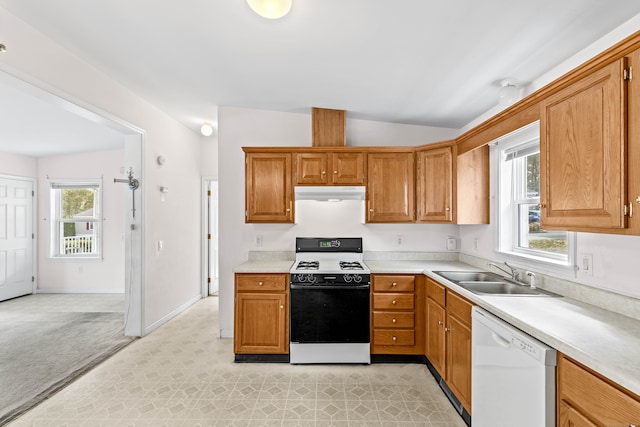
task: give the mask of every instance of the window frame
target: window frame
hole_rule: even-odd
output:
[[[526,173],[525,157],[539,152],[539,143],[540,125],[537,121],[503,136],[494,142],[497,185],[497,234],[495,251],[504,256],[523,262],[535,264],[543,269],[559,271],[564,274],[575,269],[576,243],[576,232],[567,232],[567,256],[544,251],[523,247],[520,240],[524,231],[523,221],[518,220],[522,207],[540,203],[540,194],[536,197],[528,197],[526,184],[523,180]],[[537,150],[532,150],[532,146],[537,144]],[[507,160],[507,156],[512,156],[511,161]],[[513,179],[518,181],[512,185]],[[528,228],[528,218],[525,223]]]
[[[99,179],[49,179],[49,196],[50,216],[49,239],[49,258],[53,260],[103,260],[103,221],[102,214],[103,192],[102,178]],[[93,213],[93,217],[63,218],[62,209],[62,190],[69,189],[81,189],[84,188],[94,188],[98,191],[94,199]],[[95,250],[91,253],[82,253],[64,254],[62,248],[63,228],[62,223],[91,224],[93,233],[89,234],[96,237],[91,247]]]

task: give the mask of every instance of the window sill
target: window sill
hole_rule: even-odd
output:
[[[539,257],[532,255],[527,255],[513,251],[498,251],[495,252],[501,257],[514,264],[518,268],[535,270],[537,272],[567,279],[574,279],[576,276],[576,270],[571,260],[568,266],[564,261],[548,259],[549,258]]]
[[[79,257],[59,256],[48,257],[48,260],[52,262],[102,262],[104,258],[100,255],[95,256],[83,256]]]

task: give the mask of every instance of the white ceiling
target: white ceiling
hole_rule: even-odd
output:
[[[293,0],[292,12],[281,20],[266,20],[255,15],[244,0],[116,0],[102,1],[70,0],[0,0],[1,6],[195,130],[203,120],[215,121],[218,105],[308,113],[312,106],[347,110],[349,118],[460,128],[496,105],[499,82],[507,77],[524,86],[640,12],[640,1],[634,0],[481,0]]]

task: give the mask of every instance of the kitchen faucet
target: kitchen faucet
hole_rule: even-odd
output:
[[[511,275],[511,278],[516,281],[518,280],[518,271],[513,267],[506,262],[504,262],[504,265],[510,269],[510,271],[508,271],[500,265],[497,264],[489,261],[488,266],[493,266],[505,273]]]

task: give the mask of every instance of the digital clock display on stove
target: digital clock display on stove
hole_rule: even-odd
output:
[[[337,240],[320,240],[319,243],[319,247],[322,248],[339,248],[340,246],[340,241],[336,239]]]

